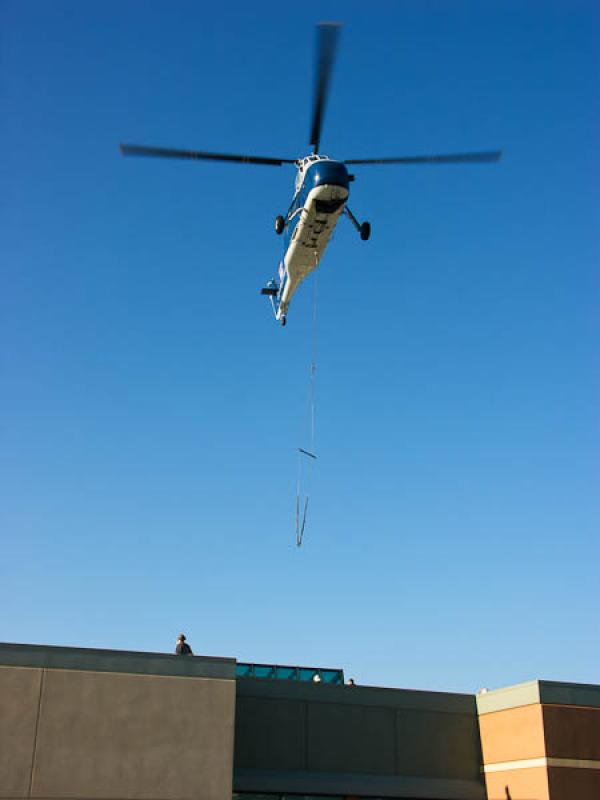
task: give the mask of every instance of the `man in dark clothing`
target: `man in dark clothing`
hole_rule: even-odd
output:
[[[187,644],[186,640],[186,636],[184,634],[180,634],[177,639],[175,651],[176,655],[193,655],[191,647]]]

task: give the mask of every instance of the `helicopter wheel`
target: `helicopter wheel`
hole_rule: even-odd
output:
[[[369,222],[363,222],[360,227],[360,234],[361,240],[366,241],[370,238],[371,230],[371,226]]]
[[[286,316],[282,316],[280,320],[282,326],[285,326],[287,321]]]
[[[283,216],[282,215],[278,215],[275,220],[275,230],[278,235],[282,234],[284,230],[285,226],[285,220]]]

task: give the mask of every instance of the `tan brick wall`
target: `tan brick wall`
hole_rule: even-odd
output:
[[[545,767],[536,767],[527,769],[511,770],[486,774],[486,787],[488,800],[554,800],[549,793],[547,771]],[[569,800],[579,800],[576,796],[572,796]]]
[[[592,764],[552,766],[552,758],[600,762],[600,708],[533,704],[482,714],[479,720],[484,765],[499,765],[503,769],[485,772],[488,800],[600,800],[600,771]],[[530,760],[550,759],[550,764],[526,764]]]
[[[482,715],[479,719],[479,723],[482,747],[483,763],[487,764],[542,757],[546,754],[545,749],[542,709],[539,704],[508,709]]]

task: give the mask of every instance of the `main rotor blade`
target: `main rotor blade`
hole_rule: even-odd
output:
[[[278,166],[288,163],[292,164],[296,163],[296,159],[288,159],[232,154],[228,154],[155,147],[128,144],[121,144],[120,148],[122,155],[135,156],[143,156],[173,158],[192,160],[205,160],[222,161],[251,164],[271,165]]]
[[[313,104],[313,113],[310,137],[310,143],[314,148],[313,152],[317,153],[319,149],[321,129],[328,92],[331,74],[335,56],[340,29],[340,23],[321,23],[317,28],[317,56],[315,90]]]
[[[365,159],[354,159],[344,160],[344,164],[425,164],[429,163],[433,164],[470,163],[487,163],[496,162],[501,159],[502,151],[484,151],[480,152],[475,152],[455,154],[400,157]]]

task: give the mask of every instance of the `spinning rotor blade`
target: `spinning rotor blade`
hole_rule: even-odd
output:
[[[313,152],[318,153],[320,141],[321,129],[325,106],[327,98],[330,80],[333,65],[341,26],[337,23],[323,23],[318,26],[317,51],[317,63],[312,124],[310,138],[310,143],[313,147]]]
[[[279,166],[288,163],[292,164],[296,163],[296,159],[283,159],[255,156],[232,154],[226,154],[166,148],[152,147],[129,144],[121,144],[120,148],[122,155],[174,158],[192,160],[208,160]]]
[[[456,154],[421,156],[381,158],[371,159],[356,159],[344,160],[344,164],[411,164],[434,163],[438,164],[451,163],[487,163],[496,162],[501,159],[502,151],[484,151],[482,152],[475,152]]]

